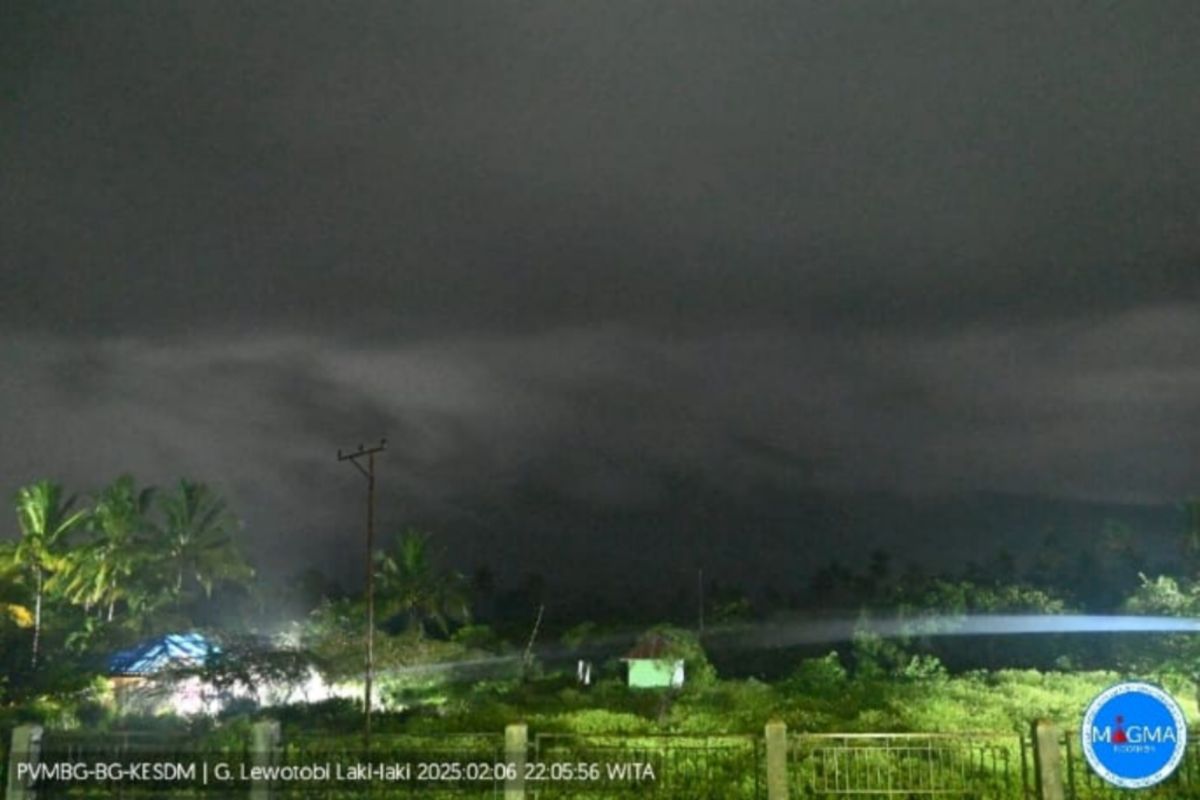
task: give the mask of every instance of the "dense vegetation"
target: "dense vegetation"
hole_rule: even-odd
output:
[[[542,612],[550,598],[536,579],[504,595],[484,569],[470,579],[443,567],[430,535],[406,530],[376,555],[378,625],[375,648],[384,710],[376,723],[381,731],[494,731],[519,718],[544,731],[744,733],[758,731],[768,718],[781,718],[798,731],[1022,730],[1034,716],[1073,721],[1092,695],[1124,674],[1162,681],[1183,698],[1194,716],[1200,649],[1187,635],[1053,636],[942,638],[928,620],[979,614],[1129,613],[1197,617],[1200,613],[1196,531],[1182,537],[1172,574],[1146,575],[1131,531],[1114,523],[1096,534],[1096,549],[1082,557],[1059,552],[1049,536],[1030,563],[1020,566],[1002,554],[957,576],[895,573],[886,553],[873,553],[859,571],[833,564],[815,573],[808,597],[754,596],[712,583],[705,595],[709,634],[699,639],[682,616],[658,627],[687,664],[687,686],[677,691],[631,691],[621,683],[619,656],[655,621],[632,618],[570,619]],[[0,546],[0,723],[26,717],[95,728],[136,723],[117,716],[103,676],[108,653],[151,635],[201,629],[221,643],[221,655],[202,670],[209,682],[300,681],[314,668],[329,681],[353,685],[362,676],[365,600],[313,571],[296,579],[288,592],[305,599],[302,616],[268,636],[255,625],[259,609],[272,602],[238,545],[239,523],[211,487],[186,479],[164,492],[123,476],[83,499],[46,480],[23,487],[14,495],[19,537]],[[847,641],[776,647],[721,644],[720,630],[820,617],[832,607],[852,610],[861,622]],[[350,699],[275,708],[270,712],[295,729],[355,732],[362,710]],[[220,719],[149,723],[232,730],[259,710],[243,702],[229,707]],[[903,636],[883,638],[872,632],[872,619],[883,616],[907,621]],[[596,663],[596,684],[578,685],[573,668],[580,658]]]

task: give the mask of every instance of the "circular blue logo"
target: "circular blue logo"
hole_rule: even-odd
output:
[[[1110,784],[1123,788],[1135,789],[1152,786],[1168,778],[1177,768],[1185,753],[1187,732],[1185,719],[1179,704],[1159,687],[1144,682],[1126,682],[1111,687],[1096,697],[1086,711],[1081,729],[1083,751],[1092,770]]]

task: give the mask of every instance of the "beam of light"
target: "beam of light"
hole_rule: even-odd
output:
[[[883,638],[1000,635],[1160,633],[1200,633],[1200,619],[1162,616],[1088,615],[997,614],[993,615],[927,615],[903,618],[839,618],[769,623],[760,625],[728,626],[714,630],[710,638],[719,646],[755,647],[781,647],[849,641],[859,634],[875,635]]]
[[[1108,615],[983,614],[979,615],[925,615],[910,617],[841,617],[727,625],[710,628],[702,639],[706,650],[778,648],[847,642],[864,633],[884,638],[1070,634],[1140,634],[1200,633],[1200,619],[1162,616]],[[381,675],[396,677],[440,674],[450,680],[467,680],[506,676],[520,669],[520,656],[508,655],[457,661],[422,664],[382,671]],[[621,656],[638,637],[635,631],[595,638],[577,649],[558,644],[535,649],[536,656],[543,660],[571,658],[608,658]]]
[[[382,677],[416,677],[428,675],[441,675],[457,679],[486,678],[505,668],[507,672],[518,671],[522,658],[518,656],[494,656],[481,658],[441,662],[434,662],[380,670],[377,674]]]

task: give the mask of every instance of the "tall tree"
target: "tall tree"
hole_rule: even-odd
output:
[[[407,619],[409,630],[420,636],[424,635],[426,621],[433,621],[445,632],[450,619],[467,619],[470,615],[466,581],[457,573],[440,570],[433,562],[429,535],[410,530],[398,536],[392,549],[379,552],[376,556],[377,590],[381,608],[386,616],[402,615]]]
[[[150,523],[148,517],[155,491],[152,487],[139,490],[132,476],[122,475],[98,494],[90,516],[94,537],[88,545],[75,551],[62,577],[62,591],[73,601],[88,610],[95,608],[109,622],[113,621],[118,602],[125,601],[131,605],[144,606],[146,589],[135,585],[134,578],[152,558],[146,547],[146,538]]]
[[[253,570],[236,549],[231,533],[238,521],[228,510],[224,501],[204,484],[184,479],[180,481],[173,494],[161,496],[160,503],[164,521],[156,531],[156,541],[173,581],[169,591],[177,607],[186,595],[189,580],[202,589],[206,597],[211,596],[214,584],[224,582],[246,585],[254,575]]]
[[[82,523],[89,516],[86,509],[73,509],[76,497],[64,497],[61,485],[46,480],[42,480],[21,488],[16,492],[15,507],[22,536],[13,554],[13,561],[31,573],[34,597],[32,664],[36,668],[38,662],[42,629],[43,605],[46,578],[57,570],[62,564],[61,548],[68,534]]]

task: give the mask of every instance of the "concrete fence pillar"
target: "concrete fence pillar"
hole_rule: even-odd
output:
[[[773,721],[766,724],[765,729],[766,763],[766,784],[768,800],[787,800],[789,791],[788,770],[788,745],[786,724],[780,721]]]
[[[22,725],[13,729],[8,761],[5,800],[32,800],[35,796],[32,775],[19,769],[22,764],[32,766],[40,762],[41,747],[43,728],[37,725]]]
[[[1045,720],[1037,720],[1032,725],[1032,737],[1035,781],[1038,800],[1065,800],[1061,746],[1061,730],[1052,722]]]
[[[253,724],[251,738],[251,755],[253,767],[270,767],[278,763],[282,738],[280,723],[275,720],[262,720]],[[276,793],[276,788],[269,780],[254,780],[251,785],[250,800],[272,800]]]
[[[525,800],[525,774],[528,749],[528,726],[523,723],[507,724],[505,731],[505,764],[511,775],[505,780],[504,800]]]

